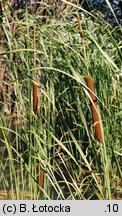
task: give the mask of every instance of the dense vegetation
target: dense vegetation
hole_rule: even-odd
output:
[[[2,5],[2,20],[0,30],[1,37],[0,50],[0,73],[7,74],[7,81],[1,80],[1,86],[0,141],[0,181],[1,197],[5,194],[7,199],[106,199],[122,199],[122,140],[122,96],[121,92],[122,82],[122,53],[121,26],[118,25],[114,28],[99,17],[94,16],[81,8],[75,4],[57,5],[59,4],[46,5],[45,3],[39,6],[36,12],[29,8],[12,10],[12,7],[4,2]],[[92,101],[87,87],[86,80],[89,74],[92,76],[100,114],[103,137],[101,144],[95,136],[91,110]],[[38,96],[38,107],[34,108],[34,97]],[[11,106],[9,113],[5,113],[5,106]],[[6,85],[6,81],[8,87],[3,89],[3,84]],[[80,15],[80,24],[77,20]]]

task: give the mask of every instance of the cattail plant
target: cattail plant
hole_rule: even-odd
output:
[[[93,78],[89,75],[87,77],[87,85],[90,91],[89,92],[90,95],[92,100],[91,109],[93,121],[95,131],[95,135],[98,141],[101,142],[102,142],[103,138],[102,137],[102,130],[100,121],[100,117],[98,111],[98,106],[96,102],[96,97],[94,93],[94,87],[92,79]],[[81,41],[83,49],[84,58],[85,60],[85,64],[87,71],[88,75],[89,73],[88,66],[88,60],[85,46],[84,37],[82,26],[80,21],[80,17],[78,13],[76,15],[78,23],[80,36],[81,37]]]
[[[94,87],[93,82],[91,75],[88,75],[87,78],[87,85],[89,89],[89,93],[91,97],[92,101],[91,105],[91,109],[93,121],[94,131],[95,129],[95,135],[98,141],[101,142],[103,141],[102,133],[101,122],[99,112],[98,110],[97,99],[95,95]]]
[[[36,80],[33,84],[33,110],[35,114],[37,114],[38,106],[38,84]],[[34,54],[34,69],[36,66],[36,35],[35,31],[36,33],[35,28],[34,26],[34,36],[33,40]],[[35,75],[36,77],[36,74]]]
[[[36,115],[38,112],[38,83],[39,82],[35,81],[33,83],[33,111]],[[33,39],[34,43],[33,47],[34,45],[34,67],[36,67],[36,34],[35,25],[34,27],[34,38]],[[39,184],[42,189],[42,187],[44,179],[44,173],[42,170],[40,173],[39,179],[40,177],[39,182]]]

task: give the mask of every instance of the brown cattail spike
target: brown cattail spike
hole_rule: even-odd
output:
[[[36,115],[38,111],[38,87],[36,82],[34,83],[33,84],[33,110]]]
[[[102,131],[100,117],[98,111],[98,107],[96,103],[92,103],[94,104],[91,104],[91,109],[93,121],[94,131],[95,129],[95,135],[98,141],[101,142],[102,142],[103,138],[102,137]]]
[[[39,184],[42,189],[44,178],[44,172],[42,170],[40,173],[39,180]]]
[[[102,132],[101,122],[100,117],[98,110],[98,106],[96,101],[96,97],[94,91],[94,87],[92,78],[89,74],[89,76],[87,76],[87,85],[89,89],[89,93],[91,97],[92,100],[91,107],[92,116],[94,129],[95,131],[95,135],[98,141],[101,142],[103,141]]]
[[[91,75],[88,75],[87,78],[87,86],[89,89],[89,93],[93,101],[96,101],[96,97],[94,93],[95,92],[94,89],[93,81]],[[90,92],[90,90],[91,90],[91,91]]]

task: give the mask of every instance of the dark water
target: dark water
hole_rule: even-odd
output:
[[[110,10],[110,9],[105,0],[87,0],[86,2],[85,0],[83,5],[86,9],[91,10],[95,10],[97,12],[101,12],[106,20],[107,21],[114,25],[116,25],[116,19],[115,19],[113,14]],[[119,24],[122,25],[122,0],[109,0],[109,2],[115,14]]]

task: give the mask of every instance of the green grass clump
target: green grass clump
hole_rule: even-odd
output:
[[[1,26],[2,37],[3,41],[0,52],[0,60],[5,64],[13,85],[15,94],[14,107],[14,113],[8,117],[5,116],[1,107],[0,124],[0,143],[1,147],[0,154],[0,188],[6,195],[7,199],[114,199],[122,196],[121,184],[122,182],[122,166],[121,162],[122,152],[121,144],[122,132],[122,99],[121,88],[122,74],[121,53],[122,43],[120,37],[121,27],[111,28],[110,24],[100,24],[98,20],[87,14],[81,22],[83,30],[84,45],[81,42],[78,23],[72,21],[76,16],[77,11],[81,16],[84,12],[78,8],[70,5],[60,12],[58,17],[59,7],[53,5],[48,8],[48,13],[44,20],[41,8],[35,14],[27,9],[24,11],[16,11],[13,15],[13,22],[8,17],[9,12],[4,11],[3,16],[3,22]],[[94,135],[90,105],[90,98],[86,84],[86,78],[90,72],[93,78],[101,116],[103,135],[103,143],[99,143]],[[35,78],[38,82],[38,87],[39,91],[38,100],[38,112],[36,116],[33,111],[33,101],[32,88]],[[39,183],[40,172],[44,170],[44,181],[42,188]],[[36,59],[34,59],[34,29],[35,27],[36,49]],[[86,53],[84,56],[84,46]]]

